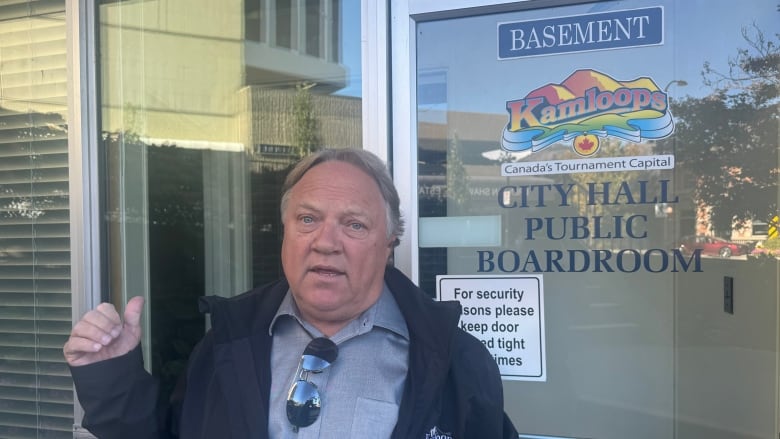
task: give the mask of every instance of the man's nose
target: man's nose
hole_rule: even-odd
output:
[[[340,238],[340,230],[338,225],[328,222],[324,222],[318,230],[313,243],[313,250],[324,253],[331,253],[339,251],[341,243]]]

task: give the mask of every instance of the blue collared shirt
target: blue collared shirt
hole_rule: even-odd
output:
[[[272,439],[287,438],[305,439],[314,438],[337,438],[342,439],[362,437],[389,438],[395,426],[408,368],[409,333],[404,319],[392,294],[385,285],[377,302],[330,338],[339,346],[338,359],[322,373],[309,374],[309,380],[318,387],[322,402],[320,415],[313,425],[300,428],[296,434],[286,416],[286,404],[287,394],[294,379],[303,350],[312,339],[324,335],[302,319],[291,294],[287,293],[270,327],[273,340],[271,360],[272,376],[269,417],[269,435]]]

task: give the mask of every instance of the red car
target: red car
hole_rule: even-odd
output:
[[[700,248],[702,255],[714,255],[725,258],[733,256],[744,255],[749,254],[752,249],[750,245],[742,244],[729,241],[718,237],[701,235],[687,236],[681,239],[679,247],[682,252],[689,254]]]

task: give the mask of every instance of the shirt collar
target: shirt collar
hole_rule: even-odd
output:
[[[383,290],[378,300],[354,321],[343,329],[347,329],[354,323],[365,328],[380,327],[393,332],[409,341],[409,334],[407,326],[403,316],[393,295],[385,283],[383,286]],[[273,335],[274,328],[277,322],[281,317],[286,316],[294,319],[315,337],[323,335],[318,330],[306,322],[301,318],[300,313],[291,293],[289,288],[269,326],[269,335]]]

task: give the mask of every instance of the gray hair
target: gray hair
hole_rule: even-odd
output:
[[[394,245],[397,246],[404,231],[404,224],[400,211],[400,199],[387,167],[380,158],[368,151],[362,149],[348,148],[346,149],[323,149],[305,157],[297,163],[287,176],[282,188],[281,211],[283,216],[289,201],[291,190],[303,177],[308,171],[320,164],[330,161],[336,161],[351,164],[366,173],[374,179],[385,202],[385,206],[387,222],[387,237],[396,236]]]

